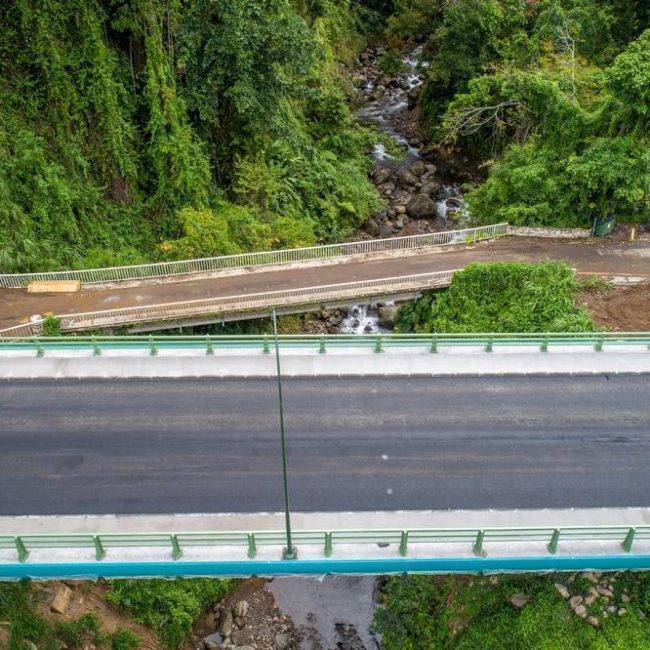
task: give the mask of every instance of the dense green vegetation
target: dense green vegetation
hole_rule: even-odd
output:
[[[0,5],[0,197],[0,270],[9,271],[112,264],[305,244],[345,236],[379,205],[378,195],[367,179],[369,135],[352,122],[345,100],[340,64],[349,62],[364,44],[361,32],[377,18],[373,12],[348,0],[141,0],[91,0],[81,3],[71,0],[8,0]]]
[[[429,59],[428,78],[420,100],[424,123],[431,137],[458,148],[489,169],[488,180],[468,195],[473,216],[486,223],[504,221],[525,225],[590,226],[595,218],[616,217],[639,222],[650,218],[650,29],[650,4],[634,0],[458,0],[452,3],[439,0],[396,1],[397,13],[389,19],[389,32],[395,40],[416,35],[426,38],[426,54]]]
[[[629,594],[630,602],[622,604],[627,611],[624,616],[613,615],[603,617],[603,600],[596,601],[588,610],[599,619],[599,627],[595,628],[571,612],[567,602],[558,595],[553,582],[567,583],[567,575],[500,575],[497,582],[481,576],[463,577],[400,576],[390,578],[383,589],[383,605],[376,611],[375,624],[382,636],[383,645],[387,650],[492,649],[526,650],[557,649],[641,650],[650,647],[650,626],[646,619],[650,602],[650,575],[646,573],[620,575],[616,579],[616,602],[620,607],[622,592]],[[572,593],[583,593],[591,585],[577,575],[569,585]],[[516,593],[524,593],[531,598],[522,609],[515,608],[508,600]]]
[[[28,647],[25,642],[30,641],[37,644],[40,650],[58,650],[63,647],[72,648],[81,648],[88,644],[93,644],[113,650],[135,650],[139,645],[139,638],[129,630],[119,629],[110,636],[101,630],[99,622],[93,614],[85,614],[73,621],[49,621],[37,611],[37,595],[31,582],[0,583],[0,620],[3,626],[0,630],[0,645],[8,650],[23,650]],[[3,644],[2,633],[6,630],[6,645]]]
[[[134,619],[155,631],[169,648],[176,648],[185,637],[200,614],[210,605],[216,602],[228,593],[232,583],[227,580],[210,579],[172,580],[154,579],[156,580],[125,580],[112,582],[106,600],[132,615]]]
[[[589,331],[594,329],[586,310],[576,305],[576,295],[580,287],[571,268],[562,263],[549,262],[537,264],[505,263],[473,264],[454,274],[450,288],[444,291],[427,292],[421,299],[405,304],[396,314],[396,329],[403,332],[419,331],[424,332],[470,333],[491,332],[552,332]]]

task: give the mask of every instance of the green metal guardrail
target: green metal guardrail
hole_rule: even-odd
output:
[[[324,557],[332,557],[335,545],[373,545],[381,547],[393,547],[400,556],[407,556],[411,544],[436,544],[449,543],[464,544],[476,557],[488,557],[485,548],[486,543],[543,542],[549,555],[555,554],[563,542],[618,542],[624,552],[631,553],[636,540],[650,540],[650,525],[635,526],[575,526],[456,528],[430,529],[412,529],[304,531],[294,531],[294,543],[300,546],[322,546]],[[243,532],[196,532],[117,534],[0,535],[0,549],[15,549],[20,562],[26,562],[33,549],[94,549],[97,562],[103,560],[108,549],[128,547],[149,548],[168,548],[173,560],[181,559],[184,547],[236,547],[245,548],[250,559],[256,558],[258,546],[282,546],[286,540],[284,531],[265,531]]]
[[[441,347],[481,346],[487,353],[500,346],[524,346],[537,347],[543,352],[548,351],[549,346],[592,346],[596,351],[623,346],[646,346],[650,351],[650,332],[608,332],[568,333],[551,333],[433,334],[299,335],[280,335],[279,342],[281,349],[303,348],[317,350],[322,353],[335,348],[365,347],[379,353],[390,348],[425,348],[434,354]],[[244,335],[220,335],[216,336],[84,336],[12,338],[0,339],[0,351],[33,351],[36,356],[43,356],[48,352],[65,350],[92,351],[95,356],[114,350],[146,351],[151,355],[157,355],[161,350],[188,349],[201,350],[210,355],[221,350],[244,349],[269,353],[272,345],[272,336]]]

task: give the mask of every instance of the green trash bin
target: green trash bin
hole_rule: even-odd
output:
[[[599,237],[603,237],[610,234],[614,226],[616,220],[615,217],[607,217],[605,218],[598,218],[595,223],[594,228],[594,236]]]

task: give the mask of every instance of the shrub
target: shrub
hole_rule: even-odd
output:
[[[157,580],[131,580],[115,581],[110,583],[110,591],[106,594],[107,601],[130,613],[136,621],[148,626],[157,633],[169,648],[176,648],[190,630],[195,621],[205,608],[220,599],[229,591],[231,584],[228,580],[207,579]]]
[[[457,333],[591,331],[593,325],[586,311],[575,304],[575,297],[579,287],[571,269],[563,263],[548,262],[539,264],[505,263],[473,264],[454,274],[450,289],[429,293],[422,298],[399,309],[396,316],[397,330],[404,332],[415,331]]]

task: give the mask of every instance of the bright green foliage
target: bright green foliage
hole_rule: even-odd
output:
[[[375,614],[375,626],[382,636],[382,645],[388,650],[486,649],[497,650],[504,648],[515,650],[561,649],[574,650],[590,648],[601,650],[642,650],[650,646],[650,628],[644,615],[647,611],[650,594],[650,579],[646,573],[620,575],[616,583],[616,593],[625,585],[633,600],[624,606],[629,611],[623,616],[602,617],[603,600],[599,600],[590,607],[590,613],[599,617],[600,626],[597,630],[573,613],[565,600],[559,596],[554,586],[555,582],[566,583],[566,574],[552,575],[500,575],[495,586],[488,578],[479,576],[465,577],[398,576],[390,578],[384,587],[382,604]],[[531,598],[521,610],[514,607],[508,602],[511,596],[522,591]],[[586,593],[588,587],[578,578],[568,586],[575,593]]]
[[[564,332],[593,330],[593,325],[586,311],[575,304],[576,293],[579,287],[570,268],[564,264],[550,262],[538,264],[504,263],[473,264],[454,274],[450,288],[440,292],[430,292],[420,299],[401,307],[396,316],[396,328],[402,332],[484,333],[489,332]]]
[[[8,0],[0,5],[0,74],[4,82],[0,88],[0,271],[14,271],[131,263],[186,254],[192,248],[213,255],[225,250],[247,250],[251,238],[292,246],[306,241],[332,239],[348,235],[380,202],[366,174],[371,137],[352,122],[346,103],[339,63],[349,63],[363,45],[359,17],[373,13],[346,0],[301,1],[297,0],[143,0],[139,2],[52,0]],[[241,206],[252,229],[233,227],[198,244],[192,240],[192,215],[214,212],[213,231],[223,224],[224,201]]]
[[[562,155],[556,150],[530,142],[523,146],[515,145],[508,148],[503,159],[495,165],[487,181],[468,194],[469,205],[473,215],[484,223],[508,222],[515,225],[576,227],[591,227],[594,217],[614,215],[628,221],[642,221],[648,218],[650,206],[650,150],[636,139],[628,138],[598,138],[581,154]]]
[[[449,4],[423,0],[408,7],[399,5],[400,13],[389,20],[389,29],[420,29],[426,15],[430,16],[426,54],[431,62],[420,101],[424,122],[430,136],[462,151],[489,170],[488,181],[469,195],[471,211],[483,224],[506,220],[514,224],[569,227],[589,227],[595,217],[615,216],[640,223],[650,216],[650,168],[648,131],[650,115],[650,16],[647,4],[628,0],[543,0],[535,3],[524,0],[460,0]]]
[[[110,590],[106,597],[107,601],[130,613],[136,621],[148,626],[157,633],[169,648],[176,648],[189,631],[197,618],[207,607],[226,595],[231,587],[231,583],[227,580],[209,579],[167,580],[127,580],[110,582]]]
[[[612,101],[616,106],[613,110],[611,105],[606,108],[609,115],[605,114],[605,120],[609,117],[612,130],[619,133],[635,132],[640,134],[647,133],[650,119],[650,29],[648,29],[622,53],[617,57],[612,65],[605,72],[606,85],[612,96]]]
[[[111,646],[111,650],[135,650],[140,647],[140,639],[135,633],[127,629],[119,629],[112,635],[110,640]]]
[[[50,337],[57,336],[61,336],[61,323],[59,318],[52,316],[47,316],[43,321],[43,334]]]

